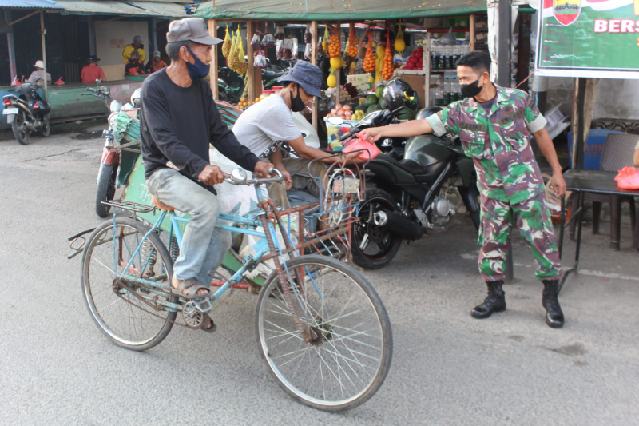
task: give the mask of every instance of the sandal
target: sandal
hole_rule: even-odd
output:
[[[172,281],[172,287],[171,289],[172,293],[183,297],[187,299],[197,299],[207,297],[211,291],[209,286],[204,285],[195,279],[180,280],[174,277]],[[206,293],[202,294],[202,290],[206,290]]]
[[[208,314],[204,314],[202,322],[199,328],[206,332],[215,332],[216,330],[216,325]]]

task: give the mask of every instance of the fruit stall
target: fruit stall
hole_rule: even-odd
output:
[[[200,4],[196,15],[208,19],[211,33],[224,38],[221,54],[213,55],[223,64],[246,76],[247,90],[237,106],[243,109],[276,91],[277,87],[265,89],[260,68],[264,58],[272,59],[267,45],[275,43],[278,60],[283,46],[288,49],[286,59],[305,59],[319,66],[325,74],[324,97],[316,103],[310,120],[330,145],[353,122],[360,120],[365,114],[385,107],[382,95],[383,84],[398,77],[410,86],[413,94],[402,109],[400,119],[413,119],[418,109],[429,106],[443,106],[457,99],[459,91],[455,71],[455,60],[472,49],[487,49],[488,29],[485,0],[418,1],[406,0],[397,3],[397,11],[388,2],[377,0],[340,2],[341,8],[327,2],[304,2],[300,7],[288,1],[262,1],[244,2],[218,0]],[[212,73],[213,82],[218,76],[216,68]]]

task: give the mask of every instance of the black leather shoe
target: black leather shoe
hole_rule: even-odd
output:
[[[545,321],[548,326],[552,328],[562,328],[565,322],[563,313],[558,300],[559,286],[558,281],[544,281],[543,283],[544,287],[542,295],[542,305],[546,310],[546,317]]]
[[[473,308],[470,313],[473,318],[480,319],[488,318],[494,313],[502,312],[506,310],[506,305],[505,294],[502,289],[503,281],[494,281],[490,282],[486,282],[488,294],[483,303]]]

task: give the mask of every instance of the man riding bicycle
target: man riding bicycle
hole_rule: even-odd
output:
[[[179,256],[174,263],[172,285],[176,293],[186,298],[206,297],[211,290],[209,273],[221,263],[224,254],[230,246],[230,233],[215,228],[218,214],[218,201],[212,185],[221,183],[225,178],[220,168],[209,163],[209,143],[213,144],[220,152],[247,170],[253,171],[259,176],[267,176],[273,165],[266,161],[261,161],[247,148],[240,144],[221,119],[208,84],[204,79],[208,74],[211,60],[211,46],[222,41],[210,36],[205,28],[204,20],[199,18],[185,18],[170,22],[166,50],[171,62],[168,67],[156,72],[146,79],[142,91],[141,146],[149,192],[161,202],[189,215],[190,219],[185,231]]]

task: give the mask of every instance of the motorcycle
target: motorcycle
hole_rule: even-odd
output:
[[[444,229],[454,214],[456,205],[463,202],[476,228],[479,226],[479,194],[473,161],[465,156],[458,140],[453,141],[431,135],[423,135],[403,140],[399,138],[379,140],[378,145],[383,152],[366,165],[366,194],[357,214],[358,220],[353,226],[352,258],[355,264],[367,269],[376,269],[384,267],[395,257],[403,241],[415,241],[431,230]],[[369,114],[342,138],[348,138],[367,128],[380,126],[394,122],[393,111],[383,110]],[[436,111],[426,108],[418,113],[417,118],[424,118]]]
[[[45,137],[49,136],[51,131],[50,118],[50,108],[47,102],[39,93],[41,79],[34,84],[25,83],[16,90],[16,94],[11,93],[3,96],[3,115],[5,115],[7,120],[7,124],[11,124],[13,134],[18,143],[22,145],[29,145],[31,133],[36,132]]]
[[[96,214],[100,217],[107,217],[110,213],[110,206],[104,203],[114,199],[116,188],[126,184],[140,152],[140,126],[138,116],[140,93],[140,89],[135,90],[131,98],[131,103],[123,106],[117,100],[111,100],[108,88],[101,86],[94,88],[89,88],[90,93],[102,99],[109,104],[110,114],[108,118],[109,128],[103,131],[104,145],[97,177],[96,204]]]

